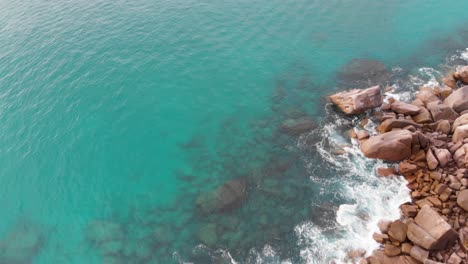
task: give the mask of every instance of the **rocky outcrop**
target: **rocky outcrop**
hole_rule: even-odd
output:
[[[408,226],[408,237],[413,243],[422,247],[427,250],[444,249],[453,244],[456,240],[458,235],[452,227],[436,212],[429,206],[425,204],[414,219],[414,222],[410,222]]]
[[[463,86],[465,87],[460,88],[454,92],[444,100],[444,103],[450,107],[455,111],[458,113],[460,113],[466,110],[468,110],[468,86]]]
[[[468,66],[463,66],[454,74],[454,78],[466,84],[468,84]]]
[[[373,237],[382,247],[360,263],[422,263],[426,264],[443,263],[468,263],[468,86],[457,88],[463,82],[460,74],[450,74],[443,79],[445,86],[432,88],[422,87],[411,104],[397,101],[389,97],[380,109],[381,112],[376,114],[380,119],[376,134],[367,139],[360,140],[361,150],[366,157],[392,161],[400,161],[397,172],[392,168],[377,168],[378,175],[387,177],[399,173],[406,179],[411,195],[412,201],[401,205],[402,219],[387,223],[379,223],[380,233],[374,233]],[[465,75],[468,79],[468,65]]]
[[[411,156],[411,145],[413,138],[412,134],[406,130],[401,130],[399,131],[393,131],[389,132],[376,136],[371,137],[365,141],[361,145],[361,150],[366,157],[370,158],[381,159],[389,161],[398,161],[406,159]]]
[[[435,101],[435,102],[428,103],[427,108],[430,112],[434,121],[436,122],[440,120],[447,120],[453,122],[457,117],[458,119],[458,113],[456,112],[448,105],[439,101]]]
[[[383,100],[381,92],[379,86],[375,86],[365,89],[355,89],[348,91],[342,92],[329,96],[329,98],[333,104],[334,104],[342,111],[346,114],[358,114],[362,113],[367,110],[373,108],[378,107],[382,104]]]

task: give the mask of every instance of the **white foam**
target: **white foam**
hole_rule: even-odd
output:
[[[465,51],[462,52],[460,56],[461,58],[468,62],[468,48],[466,48]]]
[[[410,201],[409,191],[406,186],[406,181],[401,177],[380,178],[375,173],[377,167],[385,167],[384,162],[377,160],[371,160],[364,157],[359,148],[357,141],[353,140],[351,145],[345,148],[347,155],[334,156],[326,147],[325,140],[330,144],[343,144],[344,138],[336,133],[345,121],[338,119],[333,123],[328,124],[323,127],[324,142],[317,143],[317,151],[329,162],[342,173],[338,179],[343,187],[342,192],[353,202],[340,205],[336,215],[337,226],[333,226],[331,230],[319,228],[310,222],[299,225],[295,229],[301,249],[301,257],[305,263],[313,264],[334,262],[343,263],[350,261],[346,259],[347,252],[351,250],[364,250],[369,254],[380,245],[372,239],[372,234],[378,230],[377,224],[379,220],[384,219],[394,220],[400,217],[399,206],[404,203]],[[375,134],[376,124],[370,121],[364,128]],[[312,180],[324,180],[322,179],[315,179],[312,175]],[[354,120],[355,124],[360,120]]]

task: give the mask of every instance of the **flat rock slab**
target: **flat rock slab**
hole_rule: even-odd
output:
[[[355,89],[338,93],[330,96],[329,97],[332,103],[336,105],[340,110],[349,115],[354,114],[359,114],[365,111],[382,105],[383,99],[380,88],[379,86],[375,86],[365,89]]]

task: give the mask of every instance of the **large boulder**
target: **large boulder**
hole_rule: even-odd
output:
[[[202,213],[207,213],[222,212],[237,208],[243,204],[247,197],[247,187],[246,180],[243,178],[232,180],[227,182],[221,186],[210,192],[203,193],[197,198],[196,203],[198,207]]]
[[[454,77],[459,80],[466,84],[468,84],[468,66],[463,66],[455,73]]]
[[[468,137],[468,124],[464,125],[458,126],[457,127],[454,131],[452,139],[453,142],[455,143],[460,140],[462,140]]]
[[[420,107],[420,112],[416,115],[412,117],[415,122],[418,123],[422,124],[425,123],[429,123],[433,122],[432,117],[432,116],[429,111],[424,107]]]
[[[407,225],[401,221],[399,219],[391,224],[388,234],[392,240],[395,240],[399,242],[403,242],[406,240],[407,234]]]
[[[427,250],[440,250],[445,249],[450,246],[456,241],[458,234],[437,212],[427,205],[424,205],[412,222],[409,222],[407,236],[415,245],[418,245]]]
[[[452,108],[457,112],[460,113],[466,110],[468,110],[468,86],[463,87],[456,90],[449,96],[444,100],[444,103]]]
[[[464,144],[466,145],[463,145],[458,149],[454,152],[453,159],[457,165],[457,166],[461,168],[466,166],[468,163],[468,144]]]
[[[468,189],[466,189],[457,194],[457,204],[466,211],[468,211]]]
[[[449,150],[445,149],[436,149],[434,152],[435,156],[437,159],[441,167],[445,167],[452,159],[452,156]]]
[[[365,141],[361,145],[361,150],[366,157],[370,158],[381,159],[389,161],[400,161],[409,158],[411,155],[411,145],[413,137],[409,131],[405,130],[396,130],[379,135],[371,137]]]
[[[420,112],[420,108],[418,106],[411,104],[405,103],[400,101],[396,101],[391,104],[391,110],[399,114],[408,115],[416,115]]]
[[[333,95],[329,96],[329,98],[333,104],[334,104],[342,111],[346,114],[359,114],[369,109],[381,106],[383,99],[379,86],[376,86],[365,89],[355,89],[338,93]]]
[[[423,103],[426,107],[428,104],[432,102],[437,102],[441,100],[436,96],[436,92],[433,89],[425,87],[421,87],[420,91],[416,94],[416,98],[423,102]]]
[[[432,150],[430,149],[429,148],[426,154],[426,159],[428,166],[429,170],[434,170],[438,167],[439,163],[439,162],[435,156]]]
[[[440,120],[444,120],[453,121],[459,117],[458,113],[456,112],[448,105],[439,101],[434,102],[428,103],[427,108],[430,112],[435,123],[436,122]]]
[[[452,132],[454,132],[455,131],[457,127],[468,124],[468,114],[464,114],[462,115],[455,120],[452,126]]]
[[[368,263],[373,264],[417,264],[421,263],[419,262],[412,257],[410,256],[404,256],[404,255],[389,257],[391,256],[387,256],[383,250],[376,250],[374,251],[373,251],[371,256],[368,259]]]
[[[392,119],[387,119],[381,123],[378,127],[378,131],[381,133],[389,132],[393,129],[397,128],[401,129],[406,127],[409,126],[414,126],[415,128],[419,128],[422,126],[410,120],[404,119],[390,118]]]

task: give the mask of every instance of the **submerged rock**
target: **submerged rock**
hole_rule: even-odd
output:
[[[333,95],[329,96],[329,98],[340,110],[349,115],[354,114],[359,114],[365,111],[382,105],[383,99],[380,88],[379,86],[375,86],[365,89],[355,89],[338,93]]]
[[[120,224],[105,220],[94,220],[89,223],[85,233],[87,240],[93,243],[101,244],[105,242],[118,240],[122,240],[124,237],[124,233],[122,228]]]
[[[214,224],[210,223],[203,226],[199,229],[197,233],[197,237],[200,241],[202,243],[209,247],[213,247],[216,246],[218,240],[217,233],[217,226]]]
[[[207,213],[222,212],[233,209],[237,208],[243,204],[247,197],[247,183],[244,178],[232,180],[227,182],[223,185],[210,192],[203,193],[197,198],[196,202],[197,206],[201,211],[203,213]]]
[[[285,133],[292,135],[298,135],[303,133],[308,132],[316,128],[316,124],[313,121],[313,120],[307,117],[302,117],[298,118],[289,118],[284,121],[280,126],[280,130],[284,132]]]
[[[344,84],[357,85],[365,85],[382,83],[388,81],[391,75],[386,66],[382,63],[376,60],[366,59],[353,59],[347,64],[339,70],[337,75],[339,80]]]
[[[34,258],[40,251],[44,244],[44,238],[42,232],[36,228],[28,225],[22,225],[17,227],[8,233],[4,239],[0,243],[0,263],[11,264],[23,264],[32,263]]]

